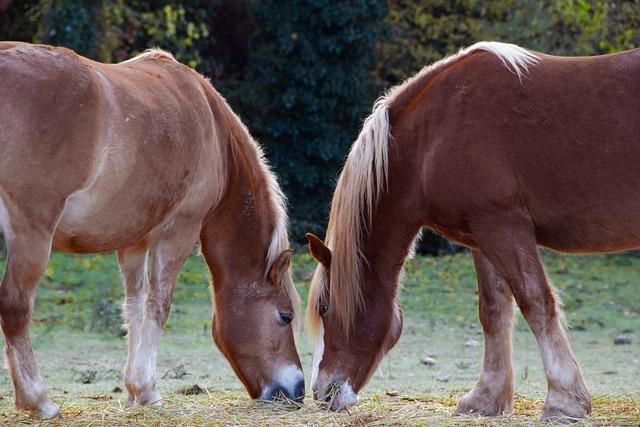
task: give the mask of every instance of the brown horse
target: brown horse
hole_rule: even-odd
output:
[[[328,389],[340,388],[331,405],[335,410],[356,403],[357,393],[370,377],[382,356],[393,346],[401,333],[402,315],[397,299],[399,274],[416,235],[423,225],[472,249],[478,278],[480,318],[484,332],[484,362],[478,384],[458,402],[457,413],[503,414],[512,411],[514,383],[511,355],[514,298],[538,341],[548,385],[543,417],[585,417],[591,412],[591,399],[561,323],[562,314],[540,259],[537,245],[565,252],[596,252],[619,251],[640,246],[640,50],[589,58],[565,58],[533,53],[513,45],[481,42],[423,70],[380,100],[351,150],[334,194],[326,245],[309,235],[311,250],[321,263],[315,272],[307,317],[319,333],[312,384],[316,398],[327,399]]]
[[[17,408],[38,411],[43,417],[55,416],[59,408],[49,399],[35,362],[28,331],[36,290],[52,248],[74,253],[117,251],[126,297],[124,311],[130,341],[125,380],[130,404],[159,405],[163,403],[154,383],[158,342],[169,312],[176,276],[198,240],[212,274],[215,311],[212,328],[214,340],[253,398],[269,399],[281,393],[298,401],[304,396],[304,383],[291,325],[298,302],[289,271],[290,255],[284,198],[257,145],[224,100],[205,78],[178,62],[168,53],[152,51],[117,65],[99,64],[63,48],[9,42],[0,45],[0,221],[8,249],[6,269],[0,290],[1,325],[5,336],[8,366],[15,389]]]

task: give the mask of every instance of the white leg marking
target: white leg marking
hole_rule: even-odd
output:
[[[37,409],[39,416],[47,419],[55,417],[59,412],[58,406],[49,399],[43,382],[37,370],[37,366],[24,366],[20,351],[14,346],[7,343],[6,348],[6,361],[9,368],[16,381],[17,385],[16,393],[20,393],[20,405],[27,405],[31,409]],[[24,345],[24,341],[18,339],[18,346]]]
[[[163,403],[160,395],[155,386],[155,376],[157,360],[157,349],[162,330],[154,320],[150,319],[145,319],[141,328],[137,347],[135,351],[136,354],[134,359],[132,373],[133,386],[137,395],[138,402],[142,405],[162,406]]]

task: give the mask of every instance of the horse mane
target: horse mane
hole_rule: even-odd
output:
[[[136,56],[121,62],[121,64],[147,59],[167,59],[175,62],[179,62],[175,58],[171,53],[158,48],[151,48],[146,50],[142,53]]]
[[[286,198],[265,156],[261,147],[252,137],[248,129],[230,107],[225,99],[204,76],[199,76],[204,80],[203,85],[213,109],[219,112],[224,122],[222,129],[215,129],[221,141],[228,140],[230,145],[230,152],[236,163],[242,161],[241,159],[255,159],[258,167],[251,172],[258,183],[256,187],[267,190],[270,216],[274,220],[270,243],[266,255],[266,267],[264,273],[265,277],[278,256],[282,251],[289,249],[288,228],[288,219],[286,205]],[[292,304],[294,314],[294,328],[297,327],[301,303],[289,270],[284,282],[284,288]],[[220,173],[225,173],[223,168],[219,168]],[[218,199],[222,200],[222,191]],[[229,133],[223,136],[222,133]]]
[[[332,257],[329,276],[322,265],[318,266],[312,280],[307,315],[309,330],[316,335],[320,325],[319,308],[321,299],[326,297],[328,280],[330,279],[329,306],[347,335],[353,326],[356,312],[364,307],[361,274],[365,260],[362,247],[363,235],[371,224],[371,219],[380,193],[385,190],[387,184],[388,154],[390,135],[389,111],[391,104],[401,96],[411,104],[425,94],[425,82],[449,66],[477,51],[487,51],[497,56],[507,68],[521,80],[526,74],[530,65],[534,65],[541,59],[536,55],[516,45],[494,42],[480,42],[424,68],[414,76],[390,90],[375,102],[372,113],[365,121],[358,137],[352,146],[334,192],[326,238],[326,243],[332,252]]]

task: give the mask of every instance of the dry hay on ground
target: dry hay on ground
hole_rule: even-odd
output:
[[[296,426],[300,425],[319,426],[333,425],[340,426],[389,426],[404,425],[481,426],[505,426],[509,425],[530,426],[541,425],[537,422],[542,406],[542,401],[517,397],[514,415],[507,417],[490,418],[482,417],[458,417],[452,416],[456,403],[455,399],[403,396],[375,396],[363,400],[348,412],[334,413],[320,409],[316,404],[310,402],[297,409],[283,405],[253,402],[246,398],[220,392],[208,392],[198,396],[187,396],[175,395],[167,398],[165,408],[158,410],[147,408],[126,408],[121,400],[108,395],[94,396],[55,396],[56,401],[61,405],[64,418],[47,422],[50,426],[99,425],[129,425],[144,426],[181,425]],[[598,397],[593,400],[593,416],[588,420],[573,425],[580,426],[640,426],[640,402],[627,398]],[[41,420],[29,415],[16,413],[11,399],[6,397],[0,401],[0,424],[24,424],[31,425],[44,424]]]

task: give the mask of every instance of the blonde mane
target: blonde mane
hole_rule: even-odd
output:
[[[178,61],[175,58],[171,53],[158,48],[151,48],[136,56],[121,62],[123,64],[141,60],[148,59],[160,59],[158,58],[167,59],[176,62]]]
[[[265,275],[281,252],[289,248],[288,227],[288,219],[286,205],[286,198],[278,182],[276,177],[264,155],[260,146],[253,138],[249,138],[256,150],[262,172],[264,174],[269,190],[271,205],[274,213],[275,221],[270,244],[267,253]],[[299,327],[301,300],[295,288],[290,268],[284,282],[286,292],[291,302],[294,314],[293,323],[294,331]]]
[[[352,146],[337,184],[332,203],[326,239],[326,243],[332,253],[329,277],[323,266],[319,265],[312,279],[307,315],[307,322],[311,332],[316,335],[320,325],[319,309],[320,301],[326,299],[327,283],[330,276],[331,284],[329,306],[346,333],[353,327],[356,312],[364,306],[361,278],[362,268],[365,261],[362,251],[363,233],[369,228],[379,194],[385,189],[387,184],[388,152],[390,129],[388,109],[394,99],[401,93],[415,85],[422,76],[437,72],[452,63],[478,50],[491,52],[501,60],[507,69],[521,80],[526,74],[530,65],[534,65],[540,60],[538,56],[516,45],[494,42],[480,42],[424,68],[413,77],[393,88],[375,103],[372,114],[367,118],[357,139]]]
[[[264,186],[268,189],[270,209],[274,220],[270,243],[266,255],[266,267],[264,273],[265,277],[278,256],[282,251],[289,249],[288,226],[288,219],[286,205],[286,198],[278,182],[275,174],[271,169],[261,147],[252,137],[248,129],[230,107],[225,99],[211,84],[205,77],[200,76],[206,83],[206,90],[211,92],[210,97],[215,104],[215,108],[219,111],[225,123],[224,129],[219,129],[218,132],[228,133],[229,142],[233,144],[232,149],[233,156],[238,158],[238,153],[245,153],[247,157],[257,159],[258,169],[255,176],[264,181]],[[294,329],[298,324],[301,302],[293,281],[290,270],[283,285],[292,305],[294,313]]]

